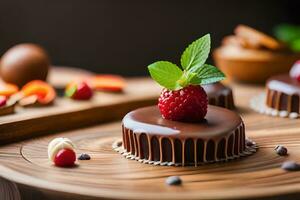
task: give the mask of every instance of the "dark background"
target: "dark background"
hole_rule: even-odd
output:
[[[53,64],[79,67],[102,73],[116,73],[126,75],[147,75],[146,65],[158,60],[170,60],[178,64],[181,53],[187,44],[206,33],[212,33],[212,47],[218,46],[223,36],[230,34],[236,25],[242,23],[270,33],[275,25],[282,22],[299,23],[299,18],[300,1],[259,0],[253,1],[230,0],[224,1],[218,0],[171,0],[57,0],[11,0],[0,2],[0,54],[2,55],[7,49],[16,44],[24,42],[31,42],[39,44],[45,47],[50,55]]]

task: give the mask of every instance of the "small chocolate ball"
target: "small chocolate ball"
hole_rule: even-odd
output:
[[[299,164],[294,161],[288,161],[284,162],[281,166],[281,168],[287,171],[299,171],[300,169],[300,164]]]
[[[167,178],[165,182],[166,182],[167,185],[181,185],[182,181],[180,177],[178,176],[171,176]]]
[[[288,151],[289,150],[285,147],[281,145],[277,145],[275,148],[276,153],[281,156],[283,156],[287,155]]]
[[[8,50],[2,57],[0,61],[0,75],[2,79],[6,82],[15,84],[21,87],[31,80],[46,80],[50,63],[49,58],[47,54],[44,49],[37,45],[27,43],[29,44],[20,44],[13,47]]]

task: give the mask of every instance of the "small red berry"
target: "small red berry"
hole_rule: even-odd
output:
[[[76,155],[74,151],[70,149],[61,149],[56,155],[54,159],[54,162],[56,166],[63,167],[68,167],[73,166],[76,160]]]
[[[165,89],[162,92],[159,98],[158,106],[163,117],[166,119],[178,121],[186,121],[193,122],[202,120],[205,116],[207,112],[208,99],[206,93],[202,87],[198,85],[191,85],[179,90],[172,91]]]
[[[2,107],[6,105],[7,101],[7,97],[5,96],[0,96],[0,107]]]
[[[299,82],[300,82],[300,60],[296,61],[298,62],[295,62],[290,71],[290,77],[294,78],[295,79]]]
[[[89,85],[85,82],[74,82],[69,85],[66,90],[66,93],[70,93],[70,94],[66,96],[68,96],[74,99],[79,100],[86,100],[90,99],[93,95],[93,91]]]
[[[79,99],[86,100],[91,98],[93,94],[93,92],[90,86],[85,82],[82,82],[77,85],[77,90],[74,95],[73,98],[75,99]]]

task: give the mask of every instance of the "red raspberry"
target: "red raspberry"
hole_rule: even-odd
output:
[[[7,97],[5,96],[0,95],[0,107],[2,107],[6,105],[7,101]]]
[[[191,85],[179,90],[173,91],[165,89],[162,92],[159,98],[158,106],[163,117],[166,119],[178,121],[186,121],[193,122],[202,120],[205,116],[207,112],[208,99],[206,93],[202,87],[198,85]]]
[[[77,91],[75,93],[73,97],[73,99],[82,100],[86,100],[90,99],[93,95],[93,92],[90,86],[85,82],[82,82],[78,83],[77,87]]]
[[[73,166],[76,160],[76,155],[74,151],[70,149],[61,149],[56,155],[54,159],[54,162],[56,166],[63,167],[68,167]]]
[[[290,76],[295,79],[299,82],[300,82],[300,60],[296,61],[298,62],[295,62],[290,71]]]

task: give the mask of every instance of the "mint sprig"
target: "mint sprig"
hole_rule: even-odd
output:
[[[210,36],[211,35],[207,34],[206,35],[195,41],[186,48],[181,57],[181,64],[182,68],[188,70],[192,67],[202,66],[204,64],[208,57],[210,50]]]
[[[151,76],[155,80],[161,85],[167,88],[174,89],[179,89],[180,87],[177,81],[182,77],[183,73],[183,71],[176,65],[170,62],[166,61],[158,61],[148,66],[149,71]]]
[[[199,67],[196,70],[196,75],[191,81],[192,84],[198,84],[202,85],[217,82],[223,80],[225,77],[225,75],[217,68],[213,66],[208,64],[204,64],[203,66]]]
[[[148,69],[152,78],[162,86],[170,90],[176,90],[180,89],[189,85],[196,85],[207,84],[223,80],[225,76],[219,69],[211,65],[205,64],[209,54],[210,50],[210,43],[211,39],[209,34],[207,34],[192,43],[186,48],[181,57],[181,68],[177,66],[177,65],[167,61],[159,61],[152,64],[148,66]]]

